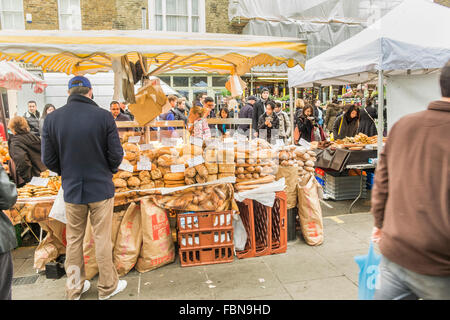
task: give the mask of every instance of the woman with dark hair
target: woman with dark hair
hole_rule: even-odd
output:
[[[45,171],[47,169],[41,161],[41,141],[39,137],[29,132],[31,131],[27,121],[24,117],[17,116],[10,120],[8,127],[13,134],[10,138],[9,143],[9,151],[12,162],[13,161],[15,168],[15,174],[13,174],[17,185],[20,187],[29,182],[33,176],[39,177],[41,172]]]
[[[231,125],[229,124],[218,124],[217,126],[219,131],[223,134],[222,135],[228,134],[231,133],[227,130],[231,129]],[[219,117],[217,118],[224,119],[228,119],[230,114],[230,112],[229,110],[226,106],[222,108],[219,113]]]
[[[295,129],[294,136],[295,144],[298,144],[298,141],[302,138],[308,142],[315,141],[321,141],[326,139],[325,135],[322,129],[318,124],[314,115],[314,108],[309,104],[305,106],[305,107],[298,121]]]
[[[350,105],[343,114],[337,117],[334,123],[333,128],[333,133],[334,139],[342,139],[346,137],[354,137],[357,133],[359,125],[360,112],[358,108],[354,105]]]
[[[274,112],[276,106],[275,102],[271,101],[267,101],[266,110],[259,118],[258,123],[258,137],[263,138],[265,137],[270,144],[274,140],[278,138],[278,136],[272,135],[272,128],[278,131],[279,127],[279,120],[278,116]]]
[[[377,110],[373,105],[373,101],[372,99],[368,99],[366,107],[361,110],[360,118],[360,122],[358,130],[358,133],[363,133],[369,137],[377,135],[377,127],[376,129],[375,119],[377,119],[378,115]]]
[[[39,126],[40,134],[42,134],[42,130],[44,122],[45,119],[47,115],[56,110],[55,106],[51,104],[46,104],[44,107],[42,115],[39,121]]]

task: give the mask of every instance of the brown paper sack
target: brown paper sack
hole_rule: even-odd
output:
[[[324,241],[323,228],[322,212],[319,197],[321,187],[318,183],[314,176],[311,176],[309,180],[300,182],[297,188],[298,190],[298,210],[302,233],[307,244],[314,246],[319,245]]]
[[[136,266],[136,271],[143,273],[173,262],[175,258],[175,251],[171,233],[169,221],[165,210],[155,205],[151,199],[141,199],[141,206],[142,209],[141,214],[143,234],[143,242],[139,257]]]
[[[287,210],[297,207],[297,191],[298,171],[298,167],[279,167],[278,171],[276,175],[276,181],[284,177],[285,179],[285,190],[287,198]]]
[[[155,85],[150,84],[142,88],[141,88],[136,96],[136,104],[130,104],[129,108],[135,117],[135,120],[142,126],[153,120],[160,114],[166,110],[168,105],[168,101],[160,85],[155,84]]]
[[[87,223],[85,235],[83,243],[83,248],[86,280],[91,280],[94,276],[98,274],[99,270],[96,260],[95,251],[95,240],[93,231],[92,226],[90,222],[90,216]],[[113,213],[111,239],[112,237],[112,247],[114,251],[115,244],[120,226],[122,220],[126,210],[121,211]]]
[[[142,243],[141,214],[140,207],[133,202],[128,208],[124,216],[119,229],[113,253],[113,259],[119,276],[124,276],[134,267],[139,255]]]

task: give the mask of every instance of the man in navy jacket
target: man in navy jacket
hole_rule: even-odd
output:
[[[51,170],[61,175],[66,207],[67,226],[66,233],[67,242],[65,267],[68,278],[66,285],[67,299],[79,299],[81,295],[89,289],[90,283],[85,278],[83,254],[83,241],[89,212],[89,217],[95,237],[96,258],[99,269],[98,291],[100,300],[107,299],[126,288],[126,281],[118,279],[118,275],[112,260],[111,230],[115,188],[112,179],[112,174],[117,172],[123,158],[123,151],[114,119],[110,112],[101,108],[92,100],[93,94],[92,86],[87,78],[78,76],[71,79],[69,83],[69,97],[66,105],[48,115],[45,120],[42,132],[42,162]]]

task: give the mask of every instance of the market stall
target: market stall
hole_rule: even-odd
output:
[[[115,82],[115,95],[122,92],[129,103],[137,122],[117,124],[124,128],[140,126],[144,130],[126,132],[121,135],[124,159],[113,179],[116,188],[113,231],[114,261],[120,275],[127,274],[135,264],[138,271],[145,272],[175,260],[173,242],[178,242],[181,266],[231,262],[235,248],[244,250],[249,243],[257,244],[267,255],[286,251],[286,209],[297,205],[297,183],[313,181],[314,164],[310,150],[289,146],[272,145],[264,140],[256,139],[249,140],[243,135],[205,140],[189,137],[184,130],[178,137],[163,135],[152,136],[150,127],[184,127],[183,122],[154,121],[155,117],[168,108],[167,100],[158,83],[145,77],[180,68],[232,74],[228,85],[235,91],[239,91],[239,76],[255,65],[272,64],[303,65],[307,45],[297,39],[204,34],[157,33],[144,31],[122,32],[40,32],[26,31],[12,34],[6,31],[0,31],[0,59],[19,59],[42,66],[44,71],[60,71],[73,74],[83,74],[112,69],[117,75],[128,70],[133,63],[142,68],[142,75],[136,79],[143,85],[134,95],[127,90],[130,77],[120,85],[120,81]],[[48,232],[36,250],[35,267],[39,270],[65,252],[63,191],[58,186],[59,178],[46,173],[19,190],[19,201],[8,213],[13,221],[39,222]],[[94,245],[92,233],[88,224],[84,245],[86,269],[91,276],[95,276]],[[222,120],[210,119],[210,123],[250,124],[248,120],[236,119]],[[254,230],[246,228],[243,219],[250,220],[242,212],[250,213],[254,219]],[[276,174],[281,167],[292,167],[294,175]],[[321,234],[315,244],[321,243]],[[155,251],[157,240],[160,250]],[[187,225],[192,229],[183,230]],[[288,177],[292,183],[286,184]],[[260,224],[263,219],[265,227]]]
[[[393,9],[378,21],[356,35],[308,61],[304,70],[296,68],[288,69],[289,87],[311,87],[315,85],[323,86],[372,83],[378,83],[378,88],[382,88],[385,84],[384,78],[388,79],[387,84],[392,83],[392,79],[405,77],[409,79],[409,88],[413,82],[416,91],[429,90],[433,92],[438,92],[438,81],[433,82],[435,87],[431,87],[428,79],[431,74],[436,74],[450,58],[450,38],[441,36],[442,30],[450,30],[450,8],[429,1],[419,0],[405,1]],[[388,128],[401,116],[417,111],[419,104],[423,110],[428,104],[430,100],[422,100],[428,96],[408,93],[409,98],[388,108]],[[378,99],[378,152],[382,147],[383,117],[384,99]],[[387,102],[398,101],[391,98],[398,94],[389,88],[390,98]],[[403,90],[398,90],[399,94],[406,96]],[[414,103],[409,103],[409,99],[415,99]]]

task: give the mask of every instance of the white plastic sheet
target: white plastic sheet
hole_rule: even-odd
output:
[[[51,210],[49,214],[49,217],[59,221],[65,224],[67,224],[66,213],[63,188],[61,187],[59,190]]]
[[[248,236],[244,226],[241,218],[239,214],[235,214],[233,217],[233,228],[234,232],[233,234],[235,249],[239,251],[245,250],[245,246],[247,241]]]
[[[255,200],[259,202],[265,206],[272,207],[274,203],[275,199],[275,193],[284,190],[285,186],[285,179],[281,177],[281,179],[272,183],[264,185],[258,188],[251,190],[235,193],[234,197],[236,201],[241,202],[246,199],[250,199]]]

